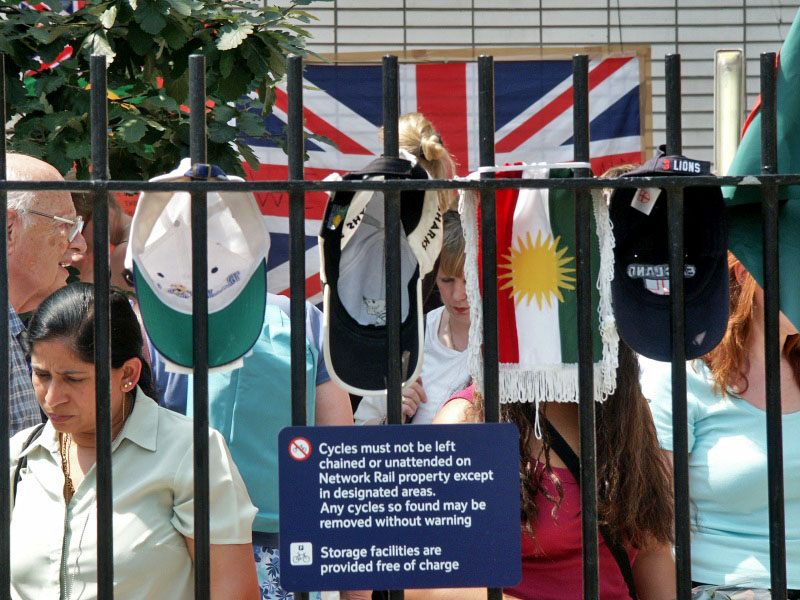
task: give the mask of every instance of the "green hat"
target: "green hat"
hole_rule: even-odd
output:
[[[778,173],[797,173],[800,169],[800,13],[798,13],[781,50],[777,74],[777,121]],[[723,187],[723,193],[727,207],[729,249],[763,288],[763,246],[760,186],[741,186]],[[779,190],[779,247],[780,309],[795,326],[800,328],[800,281],[795,270],[800,262],[800,186],[782,186]],[[727,175],[757,175],[761,173],[761,113],[751,119]]]

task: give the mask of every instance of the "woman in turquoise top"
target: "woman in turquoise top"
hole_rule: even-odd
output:
[[[727,331],[720,345],[702,359],[687,364],[687,395],[690,491],[693,511],[692,530],[692,577],[696,584],[722,584],[746,587],[770,588],[765,379],[764,358],[763,291],[738,260],[729,254],[730,290],[730,318]],[[782,313],[780,319],[781,366],[781,390],[783,417],[784,478],[787,571],[789,598],[800,598],[800,334]],[[672,459],[672,422],[670,364],[648,362],[643,371],[642,388],[650,403],[661,446]]]

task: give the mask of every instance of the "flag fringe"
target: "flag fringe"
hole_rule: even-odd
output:
[[[565,364],[557,366],[544,367],[533,370],[518,364],[500,363],[499,380],[500,403],[520,403],[546,401],[551,402],[577,402],[579,393],[578,382],[578,364]],[[606,392],[605,377],[606,366],[601,363],[595,363],[593,382],[595,401],[603,401],[610,392]]]
[[[593,385],[595,401],[602,402],[616,390],[616,371],[618,367],[618,349],[619,339],[611,302],[611,282],[614,271],[614,238],[607,205],[600,190],[592,190],[593,207],[600,249],[600,261],[597,284],[599,295],[598,307],[600,332],[602,343],[602,359],[594,365]],[[578,364],[567,364],[548,366],[532,369],[530,365],[508,364],[501,363],[499,370],[499,394],[501,403],[518,402],[536,402],[538,415],[538,403],[544,401],[567,402],[578,402]],[[465,239],[466,265],[465,269],[466,289],[470,305],[471,324],[469,334],[468,363],[477,391],[482,394],[484,389],[482,348],[483,342],[483,314],[478,271],[474,266],[479,264],[479,241],[477,211],[479,196],[475,190],[461,190],[459,208]]]

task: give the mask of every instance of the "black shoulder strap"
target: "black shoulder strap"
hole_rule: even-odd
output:
[[[580,486],[580,461],[576,454],[556,429],[544,418],[540,416],[542,424],[550,437],[550,446],[565,464]],[[613,541],[610,531],[606,525],[599,524],[598,528],[605,541],[606,545],[617,563],[628,589],[629,594],[632,600],[637,600],[635,584],[628,554],[620,544]]]
[[[13,486],[13,498],[16,499],[17,486],[21,478],[21,471],[27,464],[27,455],[19,457],[15,470]],[[20,453],[24,452],[41,434],[44,427],[44,422],[35,427],[20,449]]]

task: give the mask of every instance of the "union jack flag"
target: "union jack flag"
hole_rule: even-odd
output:
[[[61,14],[73,14],[85,6],[86,2],[83,0],[51,0],[48,2],[41,2],[37,3],[21,2],[20,7],[44,12],[52,10],[57,11]],[[66,45],[63,51],[50,63],[41,63],[41,67],[36,70],[30,70],[25,73],[26,76],[31,75],[43,70],[54,67],[71,57],[73,53],[73,49],[71,45]]]
[[[572,160],[572,64],[569,59],[495,62],[495,132],[497,164],[514,161],[555,162]],[[307,65],[305,70],[304,111],[306,131],[331,138],[336,148],[310,140],[305,144],[309,157],[304,175],[308,179],[321,179],[330,173],[358,170],[383,151],[378,132],[382,122],[382,75],[380,66],[346,65]],[[478,168],[478,83],[477,63],[455,62],[439,64],[409,64],[400,66],[400,114],[417,110],[430,119],[457,163],[459,176]],[[599,174],[612,165],[642,161],[643,141],[641,128],[639,58],[634,55],[617,55],[589,62],[591,156],[594,173]],[[288,251],[288,195],[281,193],[261,193],[256,196],[271,233],[268,284],[271,292],[288,294],[289,280]],[[327,194],[314,192],[306,197],[306,295],[314,303],[322,302],[317,238]],[[256,171],[246,168],[250,180],[278,180],[288,178],[287,156],[275,145],[251,139],[262,166]],[[284,88],[279,88],[273,114],[267,118],[270,130],[281,134],[289,102]]]

